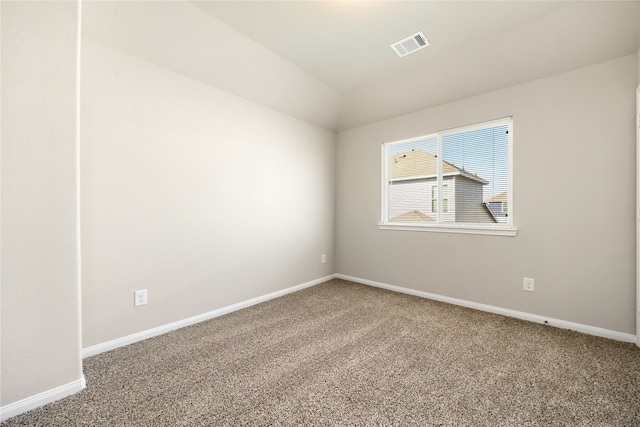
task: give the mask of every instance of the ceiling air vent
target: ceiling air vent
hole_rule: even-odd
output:
[[[424,34],[421,31],[417,33],[391,45],[391,48],[401,57],[405,56],[430,45],[430,42],[426,38]]]

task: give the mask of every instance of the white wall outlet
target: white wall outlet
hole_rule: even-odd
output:
[[[134,307],[135,307],[148,304],[147,303],[147,289],[143,289],[145,290],[140,290],[134,291]]]
[[[324,264],[326,263],[326,254],[322,254],[321,257],[321,263]]]
[[[531,292],[534,292],[534,279],[532,278],[526,278],[526,276],[523,280],[523,290]]]

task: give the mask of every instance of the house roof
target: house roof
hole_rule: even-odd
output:
[[[393,218],[391,218],[391,222],[436,222],[434,219],[416,210],[413,211],[404,213]]]
[[[421,150],[413,150],[411,151],[396,154],[390,159],[389,178],[392,181],[398,181],[437,177],[437,156]],[[476,175],[443,160],[443,176],[447,176],[460,175],[484,184],[488,184],[488,182]]]
[[[487,202],[504,202],[508,201],[508,193],[505,191],[489,199]]]

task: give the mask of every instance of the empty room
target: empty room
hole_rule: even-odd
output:
[[[0,1],[1,73],[0,420],[3,426],[401,425],[512,426],[640,426],[640,311],[638,269],[638,152],[640,60],[640,1],[4,1]]]

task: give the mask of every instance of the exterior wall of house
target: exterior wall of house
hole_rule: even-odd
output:
[[[635,334],[635,90],[638,80],[636,54],[595,65],[344,131],[338,134],[336,205],[338,262],[337,273],[417,290],[631,334]],[[513,219],[518,230],[516,237],[382,230],[378,228],[381,192],[380,141],[396,140],[406,135],[417,135],[512,116],[514,129],[513,166]],[[594,194],[609,194],[618,205],[595,221],[591,214]],[[533,277],[536,282],[535,293],[522,292],[522,277]],[[618,185],[613,186],[601,176],[616,176]],[[561,181],[562,191],[548,192]]]
[[[436,216],[431,211],[431,187],[436,181],[435,177],[431,179],[404,181],[397,181],[389,185],[388,196],[389,208],[388,217],[391,221],[395,217],[416,210],[436,220]]]
[[[483,204],[483,186],[477,182],[464,177],[457,178],[457,184],[455,189],[456,195],[455,199],[456,203],[456,212],[455,221],[469,223],[494,223],[490,215],[486,210]]]
[[[432,188],[437,185],[437,178],[429,178],[420,180],[397,181],[389,186],[388,199],[389,210],[388,215],[389,221],[400,215],[417,210],[422,213],[437,221],[437,212],[432,212]],[[452,177],[443,177],[443,185],[447,185],[448,211],[443,214],[443,222],[454,222],[456,213],[456,180]]]
[[[499,223],[506,223],[508,220],[508,212],[504,210],[503,201],[499,201],[497,202],[488,202],[487,204],[493,215]]]

